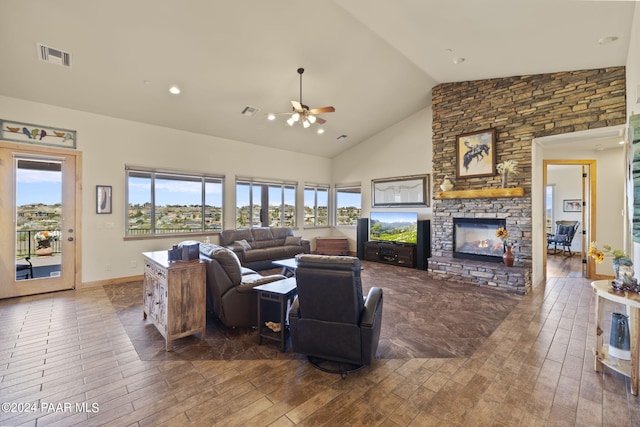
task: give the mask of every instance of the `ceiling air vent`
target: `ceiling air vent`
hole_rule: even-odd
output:
[[[67,52],[62,51],[58,49],[46,46],[38,43],[37,45],[38,51],[38,56],[39,60],[50,63],[66,67],[71,67],[71,54]]]
[[[249,116],[253,116],[258,110],[259,112],[258,108],[253,107],[249,106],[245,106],[241,112],[242,115]]]

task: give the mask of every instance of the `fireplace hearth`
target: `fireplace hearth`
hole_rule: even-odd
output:
[[[497,237],[495,233],[498,228],[506,226],[506,219],[484,218],[453,218],[453,257],[458,258],[497,263],[502,262],[502,257],[504,250],[502,241]]]

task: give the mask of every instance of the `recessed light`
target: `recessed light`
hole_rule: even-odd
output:
[[[176,95],[181,93],[181,91],[178,87],[174,85],[169,88],[169,92],[172,94]]]
[[[145,80],[144,83],[146,85],[151,85],[151,81],[147,80]]]
[[[608,44],[618,40],[618,37],[616,36],[608,36],[601,38],[600,38],[597,43],[602,45],[604,44]]]
[[[465,61],[466,59],[462,57],[457,57],[452,60],[454,64],[458,65],[459,64]]]
[[[275,120],[276,116],[275,118],[275,114],[271,113],[270,112],[267,116],[267,119],[271,121],[274,120]]]
[[[322,128],[318,128],[317,132],[318,134],[322,134],[324,133],[324,129]]]

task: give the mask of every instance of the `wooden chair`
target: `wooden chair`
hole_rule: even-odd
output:
[[[572,256],[571,247],[572,240],[579,226],[579,221],[566,221],[560,220],[555,222],[557,226],[555,234],[547,233],[547,249],[548,253],[554,255],[560,252],[559,251],[558,245],[563,254],[568,256]],[[553,252],[549,252],[550,246],[553,245]]]

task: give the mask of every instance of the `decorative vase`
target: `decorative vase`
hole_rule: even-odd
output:
[[[442,191],[448,191],[452,190],[454,186],[450,179],[447,177],[446,176],[440,187]]]
[[[511,267],[514,265],[514,261],[515,259],[514,255],[511,250],[511,246],[509,245],[504,245],[505,251],[503,255],[503,261],[506,266]]]
[[[502,188],[506,188],[507,186],[507,178],[508,174],[505,172],[503,172],[502,175]]]
[[[633,264],[632,259],[625,257],[619,258],[613,258],[612,262],[615,275],[616,279],[623,280],[627,276],[634,276]]]

